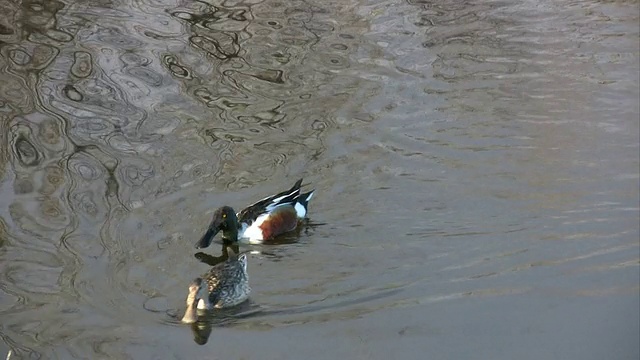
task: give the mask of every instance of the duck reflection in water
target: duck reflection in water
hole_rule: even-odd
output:
[[[238,243],[232,243],[227,241],[223,241],[222,247],[221,256],[216,257],[202,252],[198,252],[193,256],[200,261],[208,265],[213,267],[217,265],[226,261],[229,257],[229,251],[230,249],[232,254],[239,254],[239,248]]]
[[[191,324],[191,329],[194,335],[194,340],[198,345],[202,345],[206,344],[210,335],[212,331],[212,322],[205,318],[199,318],[197,321]]]
[[[197,309],[197,320],[190,324],[190,328],[193,333],[193,338],[196,343],[200,345],[206,344],[214,327],[218,327],[229,326],[243,319],[259,315],[263,312],[257,309],[248,301],[246,301],[234,307],[221,309],[213,312]]]

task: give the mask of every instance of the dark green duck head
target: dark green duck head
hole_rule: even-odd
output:
[[[196,248],[204,248],[209,246],[217,233],[222,231],[222,238],[225,243],[230,242],[236,242],[238,239],[238,230],[239,226],[237,217],[234,210],[230,206],[225,206],[218,209],[214,212],[212,220],[203,236],[196,244]]]

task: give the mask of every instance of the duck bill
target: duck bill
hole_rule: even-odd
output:
[[[200,240],[196,243],[195,247],[199,249],[208,247],[211,243],[214,237],[219,231],[218,227],[214,224],[212,223]]]
[[[202,287],[202,278],[197,278],[189,284],[189,292],[187,296],[186,302],[187,306],[185,313],[181,321],[184,323],[193,323],[197,321],[197,304],[199,300],[198,294]]]
[[[197,320],[197,316],[196,303],[194,300],[194,302],[187,305],[187,308],[183,317],[181,321],[188,324],[195,323]]]

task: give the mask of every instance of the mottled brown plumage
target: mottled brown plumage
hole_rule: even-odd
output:
[[[186,302],[187,308],[181,322],[190,323],[196,322],[197,317],[196,308],[209,310],[215,308],[223,308],[237,305],[245,301],[248,297],[251,290],[249,286],[247,268],[247,259],[245,254],[238,255],[232,254],[225,262],[215,265],[207,272],[200,277],[195,279],[189,286],[189,291]]]

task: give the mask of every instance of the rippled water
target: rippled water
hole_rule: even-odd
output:
[[[639,13],[637,1],[353,1],[232,1],[170,2],[140,1],[12,1],[0,3],[0,357],[11,351],[11,358],[189,358],[510,359],[636,359],[640,356],[639,263]],[[300,176],[318,191],[310,206],[311,224],[274,245],[248,247],[252,302],[192,327],[180,324],[188,282],[207,268],[194,257],[194,245],[215,207],[225,204],[239,207],[290,186]],[[218,257],[217,246],[207,252]]]

